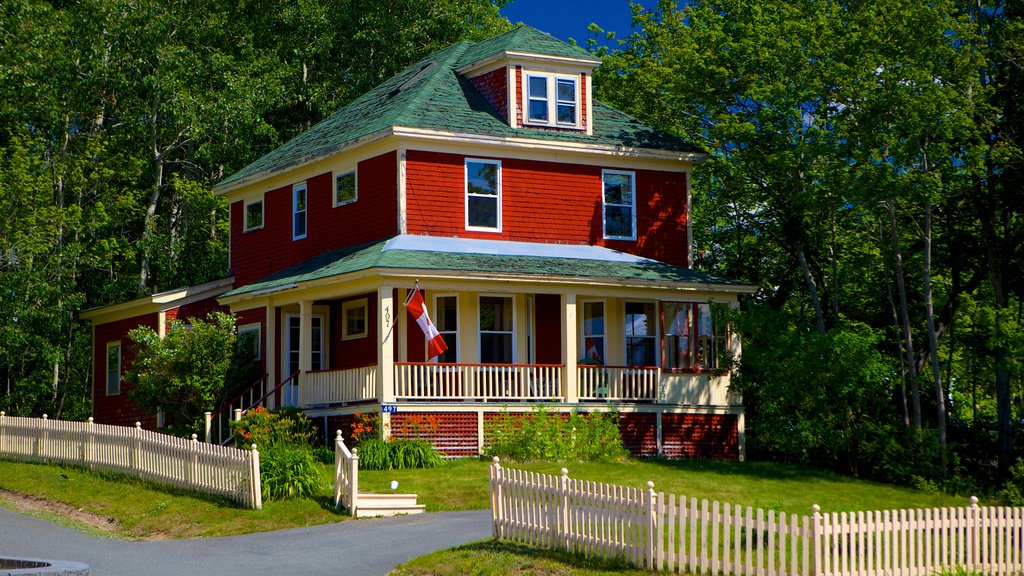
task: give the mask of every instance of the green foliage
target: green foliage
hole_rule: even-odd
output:
[[[998,495],[1009,505],[1014,506],[1024,506],[1024,458],[1020,458],[1009,470],[1008,477]]]
[[[428,441],[420,439],[392,439],[387,441],[377,438],[362,441],[358,446],[359,465],[360,469],[373,470],[395,470],[415,468],[435,468],[443,465],[443,461],[438,453]]]
[[[515,416],[505,410],[495,418],[485,423],[486,454],[519,461],[546,460],[562,461],[567,460],[588,461],[621,459],[629,454],[624,447],[619,428],[617,413],[594,412],[586,415],[572,412],[566,420],[558,413],[548,412],[544,406],[538,405],[530,414]]]
[[[149,412],[164,411],[177,431],[186,434],[197,430],[206,411],[213,411],[226,400],[225,381],[235,350],[235,318],[229,314],[214,311],[206,320],[192,319],[189,326],[180,321],[173,322],[165,337],[161,339],[154,329],[143,326],[130,331],[129,336],[134,345],[134,358],[131,369],[125,375],[125,382],[133,386],[130,397]]]
[[[315,430],[312,423],[301,410],[294,408],[281,408],[271,411],[259,406],[249,411],[239,420],[231,423],[232,430],[237,444],[246,447],[256,443],[258,450],[285,445],[301,447],[311,449]]]
[[[260,452],[260,466],[262,493],[264,500],[278,500],[314,496],[322,490],[324,480],[321,466],[316,460],[308,447],[284,443],[278,443]]]

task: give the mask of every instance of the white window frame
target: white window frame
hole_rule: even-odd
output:
[[[262,326],[258,323],[242,325],[237,328],[237,336],[240,338],[242,334],[251,333],[255,332],[256,344],[256,348],[253,360],[258,361],[262,360]]]
[[[631,337],[647,339],[653,341],[653,366],[660,366],[661,362],[660,343],[660,309],[658,302],[649,300],[636,300],[628,299],[623,301],[622,305],[623,335],[623,343],[624,365],[629,365],[629,348],[628,341]],[[649,305],[652,309],[652,313],[650,318],[648,318],[648,334],[644,336],[632,336],[626,333],[627,329],[626,317],[627,313],[626,309],[629,304]]]
[[[106,346],[106,354],[104,363],[105,367],[105,374],[106,396],[116,396],[121,394],[121,372],[123,359],[121,341],[114,341],[108,342]],[[110,364],[111,350],[116,348],[117,354],[117,363],[116,370],[113,374],[116,378],[116,386],[112,392],[111,381],[112,374]]]
[[[368,312],[368,298],[362,298],[343,302],[341,307],[342,319],[342,335],[341,339],[344,341],[364,338],[368,336],[369,317]],[[349,332],[348,317],[348,312],[361,308],[363,312],[364,323],[362,332]]]
[[[582,108],[581,101],[581,80],[579,75],[571,75],[529,71],[524,73],[522,92],[523,121],[524,125],[556,127],[579,129],[581,125]],[[575,95],[574,105],[575,109],[575,121],[571,123],[559,122],[557,118],[557,112],[559,103],[557,89],[559,80],[573,82]],[[548,119],[545,121],[530,119],[530,100],[540,100],[530,96],[530,78],[541,78],[545,80],[547,89],[546,106]]]
[[[481,342],[483,334],[505,334],[510,333],[505,331],[483,331],[481,321],[481,302],[483,298],[508,298],[512,303],[511,354],[512,358],[510,364],[515,364],[518,357],[517,352],[517,305],[515,296],[512,294],[495,294],[485,293],[478,295],[477,304],[477,359],[478,363],[483,363]]]
[[[475,158],[466,157],[464,161],[464,221],[466,230],[476,231],[493,232],[500,233],[502,230],[502,164],[500,160]],[[496,195],[471,194],[469,183],[469,163],[491,164],[497,166],[496,181]],[[470,197],[493,198],[496,203],[496,227],[474,226],[470,224]]]
[[[263,229],[265,222],[265,206],[263,198],[260,199],[244,203],[243,213],[244,225],[244,232],[248,232]],[[257,204],[260,204],[260,221],[259,225],[251,225],[249,219],[249,207]]]
[[[289,323],[292,318],[297,319],[300,323],[301,328],[301,316],[299,313],[290,312],[283,314],[283,325],[284,333],[280,339],[282,351],[281,357],[282,359],[281,366],[282,380],[290,375],[289,371],[290,357],[290,347],[291,341],[289,331]],[[320,348],[320,368],[313,366],[312,371],[325,370],[329,370],[329,356],[327,348],[329,337],[327,333],[328,326],[326,320],[326,316],[321,313],[312,313],[311,318],[320,322],[320,337],[318,341]],[[299,346],[297,339],[294,345]]]
[[[587,351],[586,316],[587,304],[601,304],[603,317],[603,334],[593,336],[601,338],[602,344],[601,349],[597,351],[601,357],[600,361],[602,365],[608,365],[608,315],[609,305],[607,301],[602,299],[589,299],[579,301],[579,332],[580,337],[579,348],[579,359],[585,359],[589,358]]]
[[[293,185],[292,192],[292,240],[298,240],[306,238],[308,234],[308,223],[309,201],[308,187],[305,182]],[[301,234],[297,234],[296,227],[297,218],[301,215],[303,222],[303,230]],[[298,198],[300,191],[303,195],[305,200],[303,210],[298,210]]]
[[[635,171],[631,171],[607,169],[602,169],[602,184],[601,188],[602,204],[602,220],[603,238],[606,239],[635,241],[637,238],[637,213],[636,209],[637,199],[637,188],[636,175]],[[606,178],[609,175],[629,176],[631,183],[631,202],[629,205],[625,204],[611,204],[607,202]],[[609,235],[607,228],[608,219],[607,210],[608,206],[619,207],[629,207],[631,211],[631,232],[630,236]]]
[[[357,167],[343,172],[334,172],[333,177],[332,204],[333,207],[343,206],[355,203],[358,199],[358,170]],[[338,182],[340,178],[350,175],[351,174],[353,178],[353,197],[349,200],[339,201],[338,196]]]
[[[459,346],[459,336],[462,318],[459,301],[459,297],[457,293],[443,293],[433,295],[433,311],[434,315],[433,322],[441,335],[454,334],[453,339],[455,340],[456,352],[456,357],[455,362],[459,362],[461,354],[461,346]],[[456,327],[455,331],[449,330],[442,331],[437,322],[440,316],[440,307],[438,301],[443,298],[454,298],[456,310]],[[437,363],[440,356],[437,356],[430,360]],[[445,337],[445,343],[450,344],[449,338]]]

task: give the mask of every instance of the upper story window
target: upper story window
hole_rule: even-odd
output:
[[[603,206],[604,238],[612,239],[636,240],[636,225],[635,172],[604,170],[602,174],[603,188]]]
[[[106,395],[119,395],[121,391],[121,345],[120,341],[116,341],[107,343],[106,352]]]
[[[263,201],[259,200],[245,204],[244,221],[244,231],[250,231],[263,228],[264,216]]]
[[[467,158],[465,162],[466,182],[465,187],[466,229],[501,232],[501,161],[490,160],[472,159]]]
[[[307,234],[307,188],[305,183],[293,185],[292,213],[293,217],[293,240],[304,239]]]
[[[555,126],[573,128],[578,127],[579,114],[578,110],[579,102],[578,79],[573,76],[560,76],[545,74],[528,73],[525,79],[525,108],[527,112],[525,120],[525,124]]]
[[[335,174],[334,185],[334,195],[333,206],[339,206],[352,203],[356,201],[358,197],[357,190],[357,179],[356,170],[345,172],[346,173]]]

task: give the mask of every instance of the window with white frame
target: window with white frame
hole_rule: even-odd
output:
[[[121,394],[121,345],[120,341],[108,343],[106,349],[106,393],[108,396]]]
[[[655,304],[648,302],[626,302],[624,323],[625,339],[626,365],[631,366],[653,366],[657,365],[656,346],[656,329]]]
[[[305,183],[293,185],[292,197],[293,231],[293,240],[304,239],[307,235],[307,187]]]
[[[355,202],[358,198],[357,187],[357,175],[355,170],[343,173],[335,174],[334,185],[334,197],[333,206],[337,207]]]
[[[512,363],[514,358],[513,345],[514,338],[513,301],[512,296],[481,296],[479,308],[480,363],[498,363],[507,364]]]
[[[530,124],[577,128],[579,123],[579,84],[578,77],[535,73],[526,73],[524,94],[526,114],[525,123]]]
[[[466,158],[465,162],[466,182],[465,186],[466,228],[474,230],[501,231],[501,161],[474,159]]]
[[[729,357],[728,338],[725,319],[721,317],[711,305],[704,303],[676,302],[663,302],[664,331],[663,345],[665,352],[665,368],[669,370],[711,370],[728,368]]]
[[[258,324],[251,324],[238,327],[237,331],[236,348],[240,357],[253,361],[259,361],[261,358],[261,326]]]
[[[264,222],[264,216],[263,199],[257,201],[251,202],[245,204],[244,219],[244,231],[250,231],[263,228]]]
[[[583,303],[583,348],[582,362],[603,364],[605,356],[605,343],[606,329],[605,324],[604,301],[588,301]]]
[[[437,295],[434,300],[435,326],[447,346],[447,350],[434,359],[440,363],[454,363],[458,361],[458,301],[456,295]]]
[[[360,338],[365,338],[368,334],[368,324],[367,320],[368,302],[366,298],[347,301],[342,303],[342,340],[348,340]]]
[[[636,240],[636,218],[635,173],[628,171],[602,170],[603,194],[604,239]]]

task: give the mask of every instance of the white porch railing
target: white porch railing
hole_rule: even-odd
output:
[[[354,448],[350,451],[343,441],[342,432],[338,429],[335,444],[335,459],[334,502],[336,507],[345,506],[353,517],[357,516],[358,502],[358,450]]]
[[[515,364],[449,364],[429,363],[395,363],[395,395],[397,399],[434,400],[528,400],[538,401],[562,398],[561,365],[533,364],[529,365]]]
[[[377,373],[376,366],[368,366],[359,368],[338,370],[316,371],[305,373],[299,388],[299,406],[308,407],[313,405],[372,400],[376,398]]]
[[[578,365],[577,376],[579,395],[581,400],[614,401],[657,401],[661,372],[659,367],[629,367],[590,365]]]

